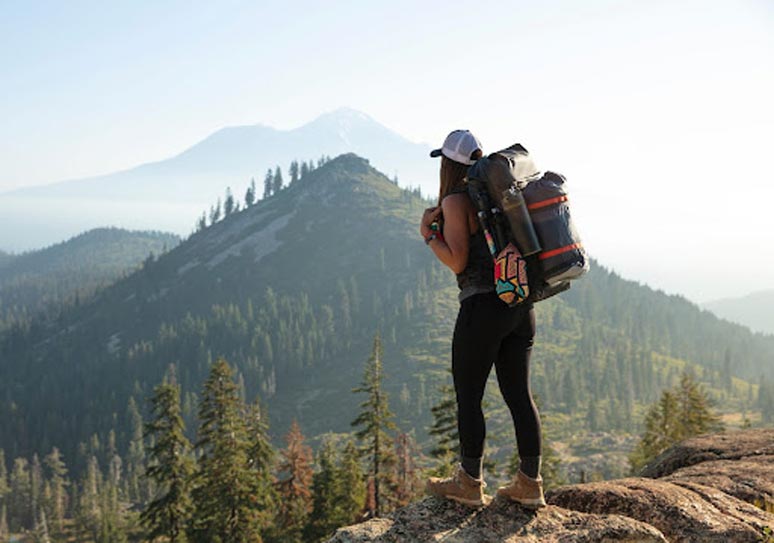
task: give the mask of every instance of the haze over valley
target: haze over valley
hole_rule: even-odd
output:
[[[414,143],[391,130],[364,113],[348,108],[341,108],[322,115],[293,130],[278,130],[262,125],[223,128],[174,157],[109,175],[36,186],[0,193],[0,250],[15,252],[45,247],[95,227],[112,226],[123,228],[167,231],[183,237],[192,233],[199,218],[224,197],[227,187],[240,200],[253,179],[261,198],[266,173],[279,167],[288,182],[291,161],[318,163],[321,157],[333,157],[345,152],[356,152],[403,187],[418,189],[431,198],[437,191],[438,162],[428,157],[431,145]],[[716,211],[695,202],[688,206],[690,187],[672,186],[668,192],[657,190],[625,196],[612,186],[627,179],[610,182],[609,174],[594,171],[584,162],[564,171],[542,157],[541,149],[522,142],[535,152],[541,169],[556,169],[567,176],[574,211],[584,242],[592,255],[625,276],[671,294],[680,294],[695,301],[747,295],[752,288],[770,288],[774,270],[766,252],[756,252],[757,266],[733,266],[734,259],[716,258],[710,266],[704,255],[716,251],[719,244],[729,243],[762,246],[768,242],[766,233],[749,222],[749,232],[740,240],[733,224],[724,227],[708,221]],[[677,184],[679,173],[661,172],[667,183]]]

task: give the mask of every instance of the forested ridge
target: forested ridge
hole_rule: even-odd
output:
[[[108,466],[112,457],[123,459],[122,480],[136,479],[143,464],[140,421],[148,415],[148,399],[173,364],[189,439],[195,438],[201,390],[214,361],[222,357],[232,365],[239,397],[250,403],[256,398],[268,408],[270,438],[276,445],[294,421],[317,449],[324,433],[348,434],[359,400],[350,390],[358,385],[375,334],[379,332],[383,349],[384,383],[399,431],[412,434],[419,448],[428,452],[434,443],[427,433],[448,378],[450,337],[457,306],[453,275],[434,260],[416,233],[419,216],[429,202],[401,188],[354,155],[342,155],[264,192],[264,199],[214,213],[188,239],[161,256],[145,259],[141,269],[52,317],[19,321],[0,336],[0,446],[8,458],[31,458],[59,448],[74,478],[88,473],[92,456]],[[533,389],[539,397],[548,437],[561,445],[566,477],[575,477],[580,466],[601,476],[620,475],[646,410],[666,388],[677,385],[684,370],[696,375],[719,410],[740,424],[771,423],[774,419],[774,339],[723,321],[678,296],[669,296],[622,278],[593,261],[591,273],[568,292],[537,305],[539,327],[532,372]],[[501,467],[513,450],[506,410],[494,385],[487,392],[490,431],[489,454]],[[599,440],[612,438],[606,458],[589,461]]]
[[[36,318],[46,318],[46,314],[55,314],[64,306],[89,299],[96,290],[103,288],[134,271],[152,254],[161,254],[179,243],[179,237],[168,233],[145,231],[130,231],[113,227],[93,229],[70,239],[46,248],[14,255],[0,252],[0,331]]]

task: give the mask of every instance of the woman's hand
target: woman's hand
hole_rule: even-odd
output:
[[[420,225],[420,233],[423,238],[427,238],[432,232],[430,226],[433,222],[437,220],[442,211],[440,206],[433,206],[435,207],[426,208],[423,214]]]
[[[442,207],[433,207],[425,210],[420,227],[420,232],[426,240],[431,232],[430,225],[442,212],[444,218],[443,237],[439,237],[429,245],[436,257],[456,274],[461,273],[466,266],[468,256],[470,231],[469,220],[472,204],[466,194],[454,194],[444,198]]]

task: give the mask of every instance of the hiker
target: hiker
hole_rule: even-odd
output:
[[[467,192],[466,175],[469,166],[482,156],[481,143],[469,130],[455,130],[448,135],[441,148],[430,152],[431,157],[441,157],[439,205],[426,209],[421,220],[420,233],[436,257],[457,275],[460,306],[452,339],[452,371],[457,403],[460,446],[460,462],[453,478],[429,478],[426,488],[429,493],[470,505],[483,505],[485,483],[482,476],[482,464],[485,435],[485,421],[481,405],[487,379],[494,364],[500,389],[512,416],[520,458],[520,467],[517,475],[509,485],[499,488],[496,493],[531,508],[545,506],[540,472],[541,462],[541,428],[538,413],[529,388],[529,363],[535,329],[535,314],[531,303],[509,307],[495,294],[493,260],[477,218],[475,206]]]

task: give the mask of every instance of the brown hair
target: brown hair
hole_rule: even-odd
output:
[[[450,159],[445,156],[441,156],[440,179],[440,184],[438,205],[441,205],[443,198],[449,194],[455,189],[464,185],[469,166]],[[482,151],[479,149],[472,154],[471,158],[478,159],[482,157]]]

